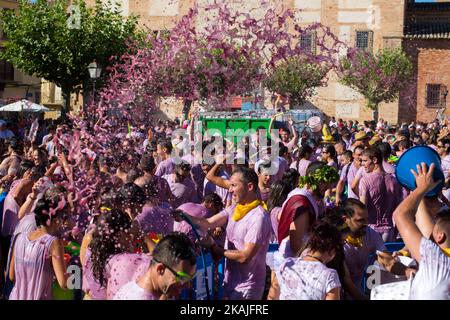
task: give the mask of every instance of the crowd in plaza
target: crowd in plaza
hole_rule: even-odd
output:
[[[76,292],[75,299],[110,300],[138,300],[181,299],[181,295],[192,287],[198,258],[202,252],[211,255],[215,266],[224,261],[223,285],[214,277],[215,287],[223,288],[220,299],[243,300],[355,300],[386,297],[398,288],[395,284],[408,283],[405,299],[450,299],[450,124],[438,122],[389,125],[385,120],[358,122],[331,118],[323,123],[319,133],[306,128],[298,132],[291,120],[284,123],[278,135],[271,139],[262,153],[249,154],[252,146],[259,151],[265,131],[262,127],[242,143],[231,156],[224,154],[231,147],[226,141],[222,153],[210,149],[214,136],[202,142],[202,151],[208,150],[214,161],[198,160],[194,148],[194,117],[189,121],[155,121],[144,128],[129,128],[128,133],[113,135],[101,147],[111,152],[100,155],[97,147],[84,140],[83,131],[68,120],[58,121],[43,120],[22,124],[0,120],[0,150],[3,157],[0,165],[1,211],[0,287],[3,299],[16,300],[55,299],[55,287],[68,290],[68,265],[79,265],[82,271],[82,288]],[[416,188],[406,189],[396,178],[396,164],[402,155],[415,146],[427,146],[437,152],[442,164],[427,166],[419,158],[414,173]],[[368,287],[366,269],[373,264],[384,283],[372,288]],[[81,158],[76,158],[66,142],[76,137],[82,141]],[[177,129],[187,129],[189,139],[176,135]],[[443,172],[445,181],[435,181],[436,172]],[[74,178],[74,171],[83,173],[81,181]],[[269,246],[278,250],[269,253]]]

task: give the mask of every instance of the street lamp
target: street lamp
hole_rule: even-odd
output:
[[[100,65],[94,60],[94,62],[93,62],[88,65],[88,69],[90,77],[93,81],[93,103],[95,106],[95,87],[96,81],[99,77],[100,79],[101,72],[102,70]]]

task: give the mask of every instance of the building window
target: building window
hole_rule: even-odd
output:
[[[429,107],[438,107],[436,108],[445,107],[446,105],[446,100],[448,92],[447,88],[445,85],[439,84],[427,84],[426,101],[426,106]]]
[[[314,32],[307,32],[309,33],[305,33],[300,36],[300,47],[306,51],[308,51],[314,54],[316,54],[316,33]]]
[[[356,31],[356,48],[367,50],[371,51],[373,46],[373,31]]]

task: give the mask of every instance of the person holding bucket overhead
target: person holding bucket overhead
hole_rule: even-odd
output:
[[[429,166],[424,162],[416,166],[416,169],[410,169],[410,174],[414,179],[417,186],[403,202],[398,207],[395,211],[393,217],[401,236],[412,256],[419,264],[419,269],[415,277],[412,282],[409,298],[414,300],[419,299],[450,299],[450,209],[446,209],[439,212],[433,221],[426,205],[420,205],[426,195],[432,192],[442,184],[442,180],[438,180],[434,179],[434,172],[439,169],[434,162]]]

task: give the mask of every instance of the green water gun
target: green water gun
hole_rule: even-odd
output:
[[[388,159],[388,163],[395,164],[399,159],[399,158],[393,155],[391,155]]]

